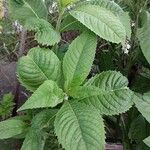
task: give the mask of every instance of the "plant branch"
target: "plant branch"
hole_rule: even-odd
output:
[[[56,26],[56,30],[59,31],[60,31],[61,22],[62,20],[65,9],[63,8],[62,8],[59,14]]]
[[[59,33],[60,32],[61,20],[62,22],[63,15],[65,11],[65,10],[66,9],[62,8],[59,13],[58,19],[56,25],[56,29]],[[55,44],[52,49],[57,55],[58,52],[58,46],[59,45]]]
[[[24,29],[22,29],[20,36],[20,45],[18,54],[18,58],[22,56],[25,49],[25,45],[27,33],[28,32]],[[14,101],[15,104],[12,114],[13,117],[17,115],[18,103],[19,103],[20,95],[20,83],[18,82],[17,81],[15,94]]]
[[[126,125],[124,118],[124,116],[122,115],[120,116],[121,124],[121,128],[123,136],[123,144],[124,150],[131,150],[131,146],[130,141],[128,137],[128,133]]]

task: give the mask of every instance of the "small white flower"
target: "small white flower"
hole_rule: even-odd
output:
[[[64,99],[66,101],[68,101],[68,97],[69,98],[67,94],[65,92]]]
[[[129,44],[126,45],[128,50],[129,49],[131,48],[131,45]]]
[[[129,53],[129,50],[128,49],[124,49],[124,53],[127,54]]]
[[[49,8],[49,13],[52,14],[57,11],[58,11],[57,8],[57,2],[53,2],[51,6]]]
[[[133,28],[135,25],[134,21],[131,25]]]
[[[131,44],[130,46],[129,41],[126,41],[126,42],[122,47],[123,52],[126,54],[130,53],[129,52],[130,47],[131,49]]]

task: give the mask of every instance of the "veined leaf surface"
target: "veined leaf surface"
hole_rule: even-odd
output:
[[[89,4],[88,3],[95,5],[99,5],[101,7],[107,8],[106,9],[111,11],[114,15],[118,17],[121,22],[124,26],[126,31],[127,36],[130,40],[131,36],[131,22],[128,12],[124,12],[122,8],[116,3],[114,1],[108,0],[91,0],[85,3]]]
[[[105,144],[105,134],[103,121],[101,117],[98,112],[92,107],[86,106],[85,104],[75,103],[66,102],[59,111],[57,115],[56,114],[55,127],[55,132],[57,136],[59,141],[62,145],[65,150],[104,150]]]
[[[21,150],[40,150],[44,149],[45,144],[47,136],[46,135],[46,134],[43,129],[45,128],[49,128],[50,130],[54,128],[54,122],[55,116],[57,112],[57,110],[55,109],[46,109],[48,110],[44,110],[37,114],[35,116],[32,120],[31,124],[32,124],[30,129],[28,133],[27,134],[22,146]]]
[[[13,137],[22,133],[27,129],[27,125],[21,120],[17,119],[10,119],[8,120],[7,120],[0,122],[0,139],[5,139]]]
[[[22,111],[22,110],[38,108],[51,107],[55,107],[55,106],[63,101],[64,95],[63,91],[59,88],[55,82],[50,80],[48,80],[44,82],[32,95],[23,105],[23,106],[20,107],[18,111]]]
[[[102,38],[109,41],[116,43],[120,43],[121,41],[123,44],[126,38],[126,31],[124,26],[121,22],[119,18],[114,15],[111,11],[106,9],[106,8],[94,5],[84,5],[82,6],[77,8],[70,12],[71,15],[78,20],[84,25],[96,34],[100,36]]]
[[[72,88],[72,90],[70,90],[70,95],[71,95],[75,98],[76,98],[81,102],[83,102],[89,105],[91,105],[98,109],[101,114],[109,115],[113,115],[125,112],[132,106],[133,102],[132,101],[134,93],[127,87],[128,83],[128,80],[118,72],[112,71],[107,71],[97,75],[91,79],[83,86]]]
[[[43,45],[53,45],[59,42],[61,38],[60,33],[55,30],[54,29],[54,28],[50,23],[43,19],[35,18],[31,18],[27,19],[25,24],[25,28],[30,31],[34,31],[36,32],[35,37],[35,38],[38,42],[39,43]]]
[[[60,77],[61,67],[61,63],[56,55],[51,50],[43,48],[32,48],[29,52],[27,56],[23,56],[23,57],[19,59],[17,66],[17,74],[22,85],[26,87],[29,90],[34,91],[46,80],[52,80],[57,82],[58,84]]]
[[[44,132],[42,132],[42,131],[35,128],[36,129],[32,129],[32,127],[27,134],[25,139],[21,148],[21,150],[42,150],[44,147],[45,142],[46,138],[44,136]]]
[[[9,0],[9,8],[10,14],[14,19],[19,21],[24,24],[27,19],[31,17],[36,18],[40,18],[47,19],[47,15],[48,15],[46,7],[43,0]]]
[[[69,47],[69,48],[64,57],[63,62],[63,71],[65,79],[65,88],[68,88],[72,86],[80,85],[85,80],[89,73],[93,62],[94,60],[96,49],[97,40],[96,36],[92,33],[91,32],[87,33],[87,32],[82,34],[73,41]]]

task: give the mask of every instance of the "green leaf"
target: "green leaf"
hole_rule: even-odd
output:
[[[48,13],[45,5],[43,0],[9,0],[9,8],[10,14],[14,19],[19,21],[24,24],[27,19],[31,17],[36,18],[40,18],[47,19],[47,17]]]
[[[11,103],[13,101],[14,97],[12,93],[7,93],[9,94],[4,94],[3,98],[1,102],[1,104],[5,104],[3,105]]]
[[[37,129],[33,129],[31,128],[27,135],[26,136],[26,137],[21,148],[21,150],[43,150],[45,142],[45,140],[44,133],[41,131]]]
[[[89,32],[90,33],[84,33],[74,40],[69,47],[69,48],[64,57],[63,62],[63,71],[65,79],[65,87],[67,88],[71,86],[74,86],[82,84],[83,81],[85,80],[89,73],[95,56],[96,46],[96,37],[93,33]]]
[[[9,119],[11,120],[8,120],[0,122],[0,139],[5,139],[13,137],[22,133],[27,129],[27,125],[21,120],[13,119]]]
[[[119,18],[114,15],[111,11],[99,6],[91,5],[84,5],[70,12],[70,14],[78,20],[84,25],[102,38],[109,41],[116,43],[120,43],[120,42],[124,43],[126,38],[126,31],[124,26],[121,22]]]
[[[150,69],[143,67],[140,73],[141,76],[145,78],[150,79]]]
[[[0,116],[4,119],[5,119],[10,116],[11,116],[11,115],[13,108],[14,104],[13,99],[14,101],[14,96],[10,93],[6,94],[3,96],[3,98],[0,103]]]
[[[139,26],[142,27],[148,27],[150,24],[150,13],[147,11],[146,10],[142,10],[139,15]]]
[[[66,102],[59,111],[57,115],[56,116],[55,125],[54,123],[55,128],[55,132],[58,137],[58,140],[62,145],[65,150],[104,150],[105,138],[105,134],[103,121],[101,117],[97,111],[92,107],[86,106],[85,104],[79,103],[74,103]]]
[[[107,9],[111,11],[115,14],[117,15],[121,13],[123,13],[123,11],[121,7],[116,3],[114,1],[108,0],[90,0],[84,3],[87,3],[85,4],[99,5],[101,7],[107,8]]]
[[[61,24],[60,31],[63,32],[71,30],[81,30],[79,31],[85,30],[85,26],[82,24],[76,19],[69,14],[67,14],[63,19],[62,23]]]
[[[150,78],[145,77],[141,75],[137,75],[134,81],[134,83],[131,88],[134,92],[142,93],[146,93],[146,92],[150,91],[150,85],[149,87],[150,79]]]
[[[148,29],[143,28],[138,30],[138,40],[139,38],[141,48],[144,55],[149,64],[150,64],[150,52],[149,54],[150,49],[150,45],[149,40],[150,40],[149,36],[150,32],[150,27],[146,28]]]
[[[91,105],[98,109],[101,114],[109,115],[113,115],[125,112],[132,106],[133,102],[132,101],[134,93],[127,87],[128,85],[128,80],[118,72],[112,71],[107,71],[97,75],[88,81],[83,87],[79,87],[73,88],[70,90],[70,95],[74,96],[73,97],[78,99],[78,101],[83,102],[89,105]]]
[[[70,4],[78,1],[79,0],[60,0],[61,5],[64,7]]]
[[[146,93],[142,96],[139,96],[134,99],[134,102],[139,111],[146,119],[150,124],[150,92],[148,92]]]
[[[51,50],[43,48],[33,48],[29,51],[28,55],[23,57],[19,59],[17,66],[17,74],[19,78],[19,80],[22,84],[24,86],[29,90],[34,91],[46,80],[52,80],[57,82],[58,83],[60,79],[61,69],[61,63],[56,55]]]
[[[150,147],[150,135],[148,138],[144,139],[144,143],[148,146]]]
[[[50,128],[50,126],[53,126],[54,121],[56,114],[58,111],[57,109],[47,109],[49,110],[44,110],[39,113],[36,115],[35,116],[32,120],[32,127],[35,128],[42,129],[47,127]]]
[[[131,27],[131,20],[128,12],[125,12],[123,13],[118,16],[121,22],[124,26],[126,31],[127,37],[129,40],[131,37],[132,32]]]
[[[147,17],[144,23],[143,24],[142,28],[139,28],[137,34],[138,40],[139,38],[141,48],[144,55],[149,64],[150,64],[150,44],[149,40],[150,42],[150,36],[149,38],[150,32],[150,13],[146,12]]]
[[[124,25],[128,39],[129,38],[130,40],[131,36],[131,21],[128,13],[123,11],[123,10],[118,4],[113,1],[107,0],[93,0],[86,2],[94,5],[99,5],[101,7],[107,8],[106,9],[111,11],[114,15],[118,17],[123,25]]]
[[[53,135],[52,133],[50,137],[46,139],[44,150],[63,150],[63,149],[59,143],[56,137],[55,136],[54,132]]]
[[[33,18],[31,18],[27,20],[25,24],[25,28],[30,31],[34,31],[36,32],[35,37],[35,38],[38,42],[39,43],[43,45],[47,45],[47,46],[56,44],[57,43],[60,41],[61,37],[59,33],[60,32],[55,31],[52,25],[48,22],[43,19]]]
[[[45,143],[44,150],[58,150],[58,146],[59,148],[60,146],[55,136],[54,129],[54,122],[56,114],[59,111],[56,109],[47,109],[49,110],[44,110],[36,115],[33,119],[32,122],[32,128],[35,129],[35,128],[38,129],[46,131],[48,131],[48,132]]]
[[[46,109],[48,110],[44,110],[34,116],[34,118],[33,118],[31,123],[32,125],[27,135],[26,136],[24,143],[23,141],[23,145],[21,149],[22,150],[40,150],[44,149],[45,144],[47,136],[47,133],[45,132],[44,131],[45,128],[48,128],[49,130],[53,129],[54,125],[54,122],[55,116],[57,112],[57,110],[55,109]]]
[[[38,108],[51,107],[55,107],[55,106],[63,101],[64,95],[63,91],[59,88],[55,82],[50,80],[48,80],[44,82],[32,95],[23,105],[23,106],[20,107],[18,111],[20,111],[28,109]]]
[[[131,140],[133,141],[137,141],[137,143],[141,142],[141,140],[143,140],[146,136],[147,133],[146,128],[146,124],[147,126],[145,118],[140,114],[139,116],[134,119],[131,123],[128,135]]]

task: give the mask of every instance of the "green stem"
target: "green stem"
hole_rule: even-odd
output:
[[[56,26],[56,30],[59,31],[60,31],[61,22],[62,20],[65,9],[63,7],[63,10],[62,8],[59,14],[59,15]]]
[[[123,146],[124,150],[131,150],[131,146],[130,141],[128,137],[127,127],[126,126],[124,119],[124,118],[121,114],[121,119],[120,117],[121,121],[121,128],[123,136]]]
[[[63,16],[63,15],[65,11],[65,10],[66,9],[62,8],[59,13],[58,19],[56,25],[56,29],[59,33],[60,31],[61,23]],[[58,46],[59,45],[55,44],[52,49],[57,55],[58,52]]]

